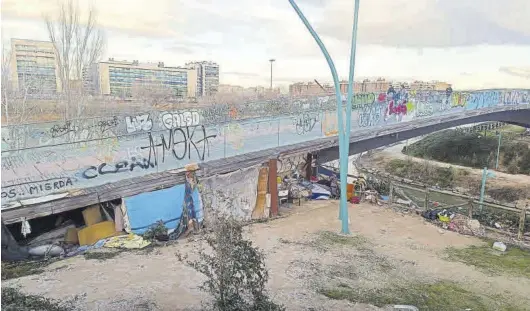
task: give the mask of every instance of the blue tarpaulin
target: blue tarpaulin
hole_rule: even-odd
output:
[[[185,195],[185,185],[181,184],[173,187],[156,191],[139,194],[131,197],[124,198],[126,208],[128,217],[132,232],[138,234],[142,234],[150,227],[158,221],[162,220],[168,229],[175,229],[177,226],[182,215]],[[202,221],[203,215],[202,206],[198,189],[195,189],[192,194],[194,210],[198,221]]]

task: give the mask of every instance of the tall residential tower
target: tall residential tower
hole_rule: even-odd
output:
[[[51,42],[43,41],[20,39],[11,38],[11,62],[10,67],[11,81],[13,89],[28,94],[53,94],[61,91],[61,82],[59,76],[56,56],[53,44]]]
[[[217,93],[219,88],[219,66],[217,63],[205,61],[200,62],[192,62],[186,63],[186,67],[195,69],[197,73],[197,97],[213,95]]]

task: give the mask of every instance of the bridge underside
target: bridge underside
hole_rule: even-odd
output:
[[[349,155],[356,154],[398,142],[438,131],[458,126],[475,123],[490,121],[499,121],[525,127],[530,127],[530,109],[520,109],[522,110],[501,111],[485,114],[452,120],[446,120],[436,124],[429,122],[413,128],[404,129],[364,139],[358,139],[350,140]],[[339,159],[338,146],[322,149],[318,153],[319,161],[322,163]]]

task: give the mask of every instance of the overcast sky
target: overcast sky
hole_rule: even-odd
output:
[[[268,59],[275,58],[273,78],[275,85],[287,85],[293,82],[317,80],[324,82],[332,81],[329,68],[316,44],[286,0],[79,0],[83,9],[92,4],[96,7],[100,25],[107,31],[107,46],[105,58],[147,61],[163,61],[168,65],[180,65],[193,60],[213,60],[221,65],[221,84],[257,85],[268,85],[270,70]],[[391,79],[443,80],[453,83],[456,89],[469,89],[499,87],[513,87],[530,88],[530,0],[361,0],[358,40],[356,75],[357,79],[382,76]],[[353,0],[298,0],[299,6],[319,33],[335,61],[340,77],[347,78],[350,39],[353,15]],[[42,16],[56,10],[57,0],[2,0],[2,42],[8,44],[10,37],[47,40],[46,28]]]

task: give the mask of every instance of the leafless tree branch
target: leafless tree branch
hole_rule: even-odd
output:
[[[65,0],[59,4],[58,14],[55,18],[49,15],[44,17],[47,27],[49,38],[54,46],[56,54],[59,78],[61,82],[62,91],[66,99],[65,112],[65,118],[74,117],[78,117],[84,112],[86,100],[78,96],[84,96],[83,83],[83,73],[93,64],[100,60],[105,46],[105,36],[103,30],[99,29],[97,25],[97,13],[93,7],[90,7],[85,18],[83,18],[78,4],[72,0]],[[75,100],[71,97],[75,94]]]

